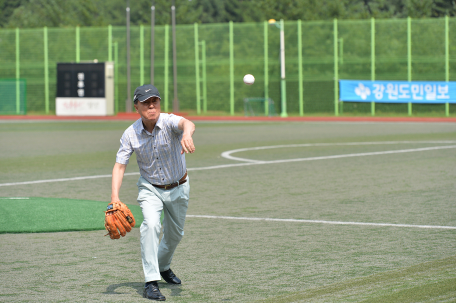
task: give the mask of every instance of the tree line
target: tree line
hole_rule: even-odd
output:
[[[95,26],[117,25],[122,26],[126,24],[126,7],[128,2],[130,9],[130,21],[132,25],[150,24],[151,18],[151,6],[155,5],[155,20],[157,25],[171,24],[171,4],[175,2],[177,24],[238,22],[258,22],[271,19],[298,20],[308,21],[313,20],[349,19],[388,18],[427,18],[449,16],[456,16],[456,0],[450,0],[173,0],[25,0],[0,0],[0,27],[7,28],[33,28],[46,26],[54,27]]]

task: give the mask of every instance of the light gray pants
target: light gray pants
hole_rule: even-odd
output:
[[[140,237],[142,261],[145,278],[145,282],[161,280],[160,273],[169,269],[176,248],[184,234],[184,225],[188,206],[190,186],[189,179],[187,175],[187,182],[172,189],[168,190],[157,188],[153,186],[144,178],[140,177],[137,184],[139,193],[137,200],[142,210],[144,220],[140,228]],[[163,236],[160,243],[159,239],[161,226],[160,220],[162,209],[164,214],[163,223]]]

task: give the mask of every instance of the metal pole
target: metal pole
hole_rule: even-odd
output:
[[[233,23],[231,20],[229,23],[229,45],[230,65],[230,115],[234,115],[234,58],[233,37]]]
[[[152,6],[151,9],[151,63],[150,70],[151,84],[154,84],[154,46],[155,26],[155,6]]]
[[[299,80],[298,85],[299,83],[299,112],[300,116],[304,116],[303,101],[303,77],[302,56],[302,25],[301,20],[298,20],[298,64]]]
[[[78,25],[76,28],[76,63],[79,63],[80,61],[80,29]]]
[[[343,38],[338,39],[339,41],[339,62],[342,66],[343,62]]]
[[[268,22],[264,20],[264,94],[265,102],[264,106],[265,116],[269,116],[269,95],[268,86],[269,82],[268,77]]]
[[[202,45],[202,73],[203,101],[203,112],[206,113],[207,111],[207,84],[206,65],[206,44],[204,39],[201,43]]]
[[[407,48],[408,68],[408,81],[411,82],[412,80],[412,57],[411,38],[411,17],[408,17],[407,20]],[[411,116],[412,114],[412,104],[410,101],[408,104],[408,115]]]
[[[44,27],[44,71],[45,91],[45,113],[48,114],[49,112],[49,77],[48,56],[48,34],[47,27]]]
[[[199,57],[199,51],[198,30],[198,25],[195,21],[194,26],[194,39],[195,47],[194,45],[195,53],[195,58],[196,88],[196,108],[198,116],[201,112],[201,108],[200,101],[201,98],[200,93],[200,76],[199,72],[200,68]]]
[[[167,23],[165,26],[165,39],[164,62],[164,98],[165,112],[168,112],[169,108],[169,99],[168,95],[169,81],[169,33],[169,26]]]
[[[339,116],[338,103],[338,92],[339,88],[338,83],[338,28],[337,19],[334,19],[334,100],[335,112],[335,116]]]
[[[19,36],[20,38],[19,32],[19,28],[16,28],[15,35],[16,33],[16,114],[20,114],[20,47]]]
[[[112,61],[112,26],[110,25],[108,25],[108,61]]]
[[[338,51],[339,49],[338,56],[338,65],[341,64],[342,66],[343,62],[343,38],[339,38],[338,41]],[[338,115],[343,114],[344,103],[342,100],[338,100]],[[338,28],[337,29],[338,31]]]
[[[131,113],[132,108],[131,91],[131,75],[130,54],[130,15],[129,0],[127,0],[126,16],[127,46],[126,44],[127,50],[127,54],[126,52],[127,60],[127,92],[126,107],[126,111],[127,113]]]
[[[114,44],[114,51],[115,69],[114,75],[115,89],[115,114],[117,114],[119,110],[118,90],[118,67],[119,63],[118,58],[118,44],[116,41]]]
[[[285,63],[285,50],[284,29],[284,23],[282,18],[280,21],[280,49],[281,71],[281,102],[282,108],[281,117],[288,117],[287,113],[286,94],[286,84]]]
[[[140,25],[140,85],[146,84],[144,82],[144,26],[142,25]]]
[[[173,45],[173,78],[174,92],[173,107],[173,111],[175,112],[179,112],[178,89],[177,91],[177,66],[176,39],[176,30],[175,9],[174,0],[173,0],[173,4],[171,8],[172,13],[172,17]]]
[[[447,14],[445,17],[445,79],[447,83],[449,80],[449,19]],[[448,118],[449,115],[449,102],[445,103],[445,114]]]
[[[375,19],[373,18],[371,18],[371,80],[374,81],[375,81]],[[375,102],[372,101],[371,104],[371,115],[374,116],[375,114]]]

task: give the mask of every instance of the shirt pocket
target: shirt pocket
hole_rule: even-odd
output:
[[[163,134],[163,135],[160,139],[160,144],[159,149],[160,147],[160,152],[169,156],[172,150],[172,143],[171,139],[167,134]]]
[[[142,163],[146,163],[151,160],[152,154],[151,156],[153,142],[149,138],[145,137],[137,141],[133,143],[132,142],[132,147],[136,155],[138,162]]]

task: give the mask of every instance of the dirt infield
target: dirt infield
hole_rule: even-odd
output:
[[[380,117],[358,116],[337,116],[319,116],[289,117],[285,118],[279,117],[256,117],[234,116],[192,116],[185,113],[176,113],[194,121],[242,121],[246,122],[250,121],[275,122],[295,122],[300,121],[305,122],[307,121],[338,122],[419,122],[456,123],[456,118],[452,117]],[[139,118],[138,113],[119,113],[114,116],[66,116],[44,115],[10,115],[0,116],[0,121],[5,120],[28,120],[51,121],[73,121],[83,120],[117,121],[133,121]]]

